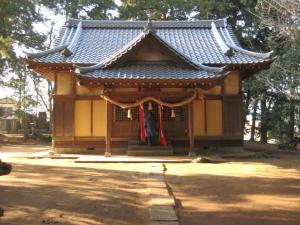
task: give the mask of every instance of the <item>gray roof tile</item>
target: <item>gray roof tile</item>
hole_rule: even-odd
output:
[[[192,62],[196,64],[248,64],[264,62],[270,60],[263,58],[250,55],[239,51],[235,51],[233,56],[226,56],[214,38],[211,29],[211,21],[153,21],[152,23],[158,37],[187,58]],[[119,50],[141,33],[145,24],[146,26],[146,21],[82,21],[83,28],[76,45],[73,50],[73,54],[68,57],[66,57],[59,52],[40,57],[35,57],[31,59],[36,62],[55,63],[86,64],[96,64],[104,60]],[[239,45],[231,29],[226,26],[225,20],[215,20],[216,26],[220,34],[225,41],[229,41],[228,33],[237,46]],[[64,29],[68,35],[71,30],[72,26],[77,26],[79,20],[70,20]],[[71,37],[75,34],[75,29],[72,30]],[[227,34],[222,31],[228,30]],[[63,35],[59,35],[61,40]],[[60,44],[66,44],[66,40],[65,42]],[[57,43],[61,42],[58,39]]]
[[[134,64],[136,65],[131,65],[123,67],[118,68],[102,69],[94,70],[94,71],[82,74],[79,74],[79,76],[88,78],[113,79],[146,79],[144,80],[151,79],[171,80],[198,79],[220,78],[226,75],[222,74],[211,73],[204,70],[195,70],[191,69],[181,68],[175,66],[159,64]]]

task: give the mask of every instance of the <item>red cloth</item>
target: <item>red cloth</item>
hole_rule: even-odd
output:
[[[143,103],[140,103],[139,110],[139,115],[140,131],[140,137],[141,141],[145,142],[146,140],[146,135],[144,125],[144,110],[142,104]]]
[[[163,130],[163,110],[162,112],[163,106],[161,105],[158,106],[159,114],[159,137],[160,143],[161,145],[165,145],[167,144],[165,136]]]

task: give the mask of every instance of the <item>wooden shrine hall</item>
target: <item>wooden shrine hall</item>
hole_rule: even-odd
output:
[[[243,146],[241,80],[269,66],[272,61],[271,53],[258,53],[243,49],[225,19],[192,21],[121,21],[83,20],[69,19],[62,29],[53,49],[26,54],[25,63],[29,68],[55,83],[54,106],[53,148],[56,153],[73,153],[126,154],[131,145],[137,149],[145,147],[144,112],[152,112],[156,122],[157,134],[154,149],[163,149],[169,147],[176,153],[184,152],[192,154],[202,147],[219,146]]]

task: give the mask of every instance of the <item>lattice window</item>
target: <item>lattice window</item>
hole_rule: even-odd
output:
[[[174,108],[176,117],[174,118],[171,117],[172,111],[172,109],[168,107],[163,107],[163,121],[184,121],[185,111],[186,110],[182,107],[178,107]],[[122,109],[121,107],[115,106],[115,121],[130,121],[130,119],[128,117],[128,110],[126,109]],[[135,108],[131,108],[132,118],[133,121],[138,121],[139,119],[139,108],[137,107],[133,107]],[[158,109],[158,105],[156,103],[152,103],[152,107],[153,109],[151,112],[153,113],[154,117],[157,122],[159,121]],[[148,104],[146,102],[144,105],[145,110],[149,109],[148,108]]]
[[[131,119],[129,118],[128,117],[128,110],[126,109],[122,109],[121,107],[117,106],[115,106],[115,121],[130,121]],[[138,107],[133,107],[135,108],[131,108],[132,119],[133,120],[139,120],[139,111]]]
[[[163,121],[184,121],[184,108],[182,107],[174,108],[175,114],[175,118],[172,118],[171,116],[172,112],[172,108],[166,107],[164,107],[163,110]]]

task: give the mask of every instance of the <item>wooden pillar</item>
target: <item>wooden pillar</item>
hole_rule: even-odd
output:
[[[193,156],[195,155],[194,148],[194,136],[193,121],[194,123],[193,118],[193,102],[191,102],[188,106],[188,123],[189,139],[189,156]]]
[[[106,117],[107,122],[106,127],[106,143],[105,156],[107,157],[111,156],[111,138],[112,122],[112,104],[110,102],[106,101],[107,115],[107,119]]]

